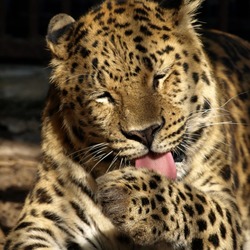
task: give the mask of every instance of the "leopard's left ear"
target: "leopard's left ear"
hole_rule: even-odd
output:
[[[69,42],[70,38],[70,32],[72,31],[73,25],[75,21],[72,17],[66,14],[58,14],[51,19],[49,23],[48,28],[46,39],[48,47],[52,53],[56,58],[63,59],[67,59],[67,46]]]
[[[160,7],[164,9],[174,10],[174,12],[179,24],[183,23],[187,25],[191,24],[192,25],[193,24],[195,20],[194,17],[198,8],[199,8],[203,0],[154,0],[154,2],[158,2]]]

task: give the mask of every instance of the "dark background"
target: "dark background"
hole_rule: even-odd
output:
[[[62,12],[67,13],[77,18],[84,13],[95,4],[102,1],[94,0],[0,0],[0,63],[12,62],[33,63],[40,63],[47,64],[49,56],[45,49],[44,38],[46,34],[47,25],[51,17],[56,14]],[[246,39],[250,40],[250,0],[205,0],[198,16],[204,27],[209,28],[214,28],[233,33],[238,35]]]

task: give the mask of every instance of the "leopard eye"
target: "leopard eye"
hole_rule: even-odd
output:
[[[97,96],[96,101],[99,103],[114,103],[115,101],[111,94],[108,92],[106,91],[101,94],[102,95]]]
[[[166,75],[164,74],[156,74],[155,76],[154,74],[153,83],[153,88],[156,89],[158,88],[159,84],[159,80],[164,78]]]

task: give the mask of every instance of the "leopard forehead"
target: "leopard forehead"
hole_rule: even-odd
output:
[[[173,63],[183,57],[187,56],[186,48],[195,42],[198,46],[199,41],[191,24],[193,22],[186,17],[191,18],[188,13],[184,14],[180,11],[170,8],[162,9],[157,3],[150,1],[108,1],[81,18],[72,25],[73,26],[67,38],[61,41],[62,45],[61,53],[65,53],[61,57],[67,58],[66,62],[61,62],[61,66],[63,65],[74,74],[77,67],[80,66],[81,70],[89,73],[95,71],[98,75],[99,80],[102,78],[110,79],[121,82],[131,81],[133,77],[140,76],[144,82],[146,78],[150,79],[153,75],[158,74],[166,73]],[[59,47],[57,42],[55,47]],[[199,49],[197,51],[193,53],[199,53]],[[66,71],[61,70],[61,73]]]

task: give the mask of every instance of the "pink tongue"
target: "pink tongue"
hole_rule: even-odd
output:
[[[135,164],[136,168],[146,168],[151,169],[171,179],[176,179],[176,166],[171,152],[169,152],[165,154],[153,154],[151,153],[144,156],[138,159],[136,159]]]

